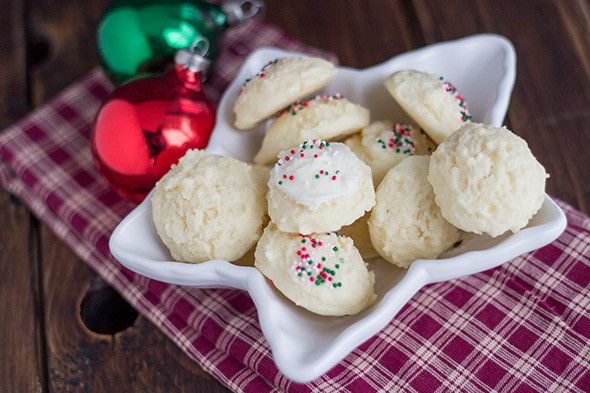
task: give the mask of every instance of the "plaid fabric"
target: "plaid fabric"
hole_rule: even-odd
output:
[[[293,392],[488,391],[524,392],[590,391],[590,218],[561,202],[568,219],[568,225],[564,234],[552,244],[489,271],[456,280],[431,285],[419,291],[386,328],[354,351],[325,375],[307,384],[297,384],[284,377],[277,369],[259,326],[255,307],[246,292],[229,289],[189,289],[153,281],[125,269],[109,255],[108,242],[111,231],[134,206],[111,192],[95,171],[89,145],[89,134],[98,107],[112,89],[101,70],[95,70],[41,108],[0,134],[0,182],[4,188],[18,197],[75,252],[201,366],[232,390],[244,392],[285,391]],[[263,22],[254,21],[227,32],[222,52],[207,83],[211,97],[216,99],[235,73],[244,57],[255,47],[266,45],[330,56],[294,41],[276,28]]]

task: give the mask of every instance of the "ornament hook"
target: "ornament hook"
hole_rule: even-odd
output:
[[[209,40],[205,37],[204,36],[200,36],[193,41],[189,48],[189,50],[193,55],[195,54],[201,56],[205,56],[208,52],[210,48]]]
[[[188,49],[182,49],[177,52],[175,58],[176,64],[182,65],[187,69],[193,72],[197,72],[206,71],[210,65],[210,61],[205,56],[208,52],[210,47],[209,45],[209,41],[205,36],[200,36],[194,40]]]
[[[265,4],[263,0],[227,0],[222,3],[222,10],[226,13],[229,26],[230,25],[234,25],[256,16],[263,16],[265,9]]]

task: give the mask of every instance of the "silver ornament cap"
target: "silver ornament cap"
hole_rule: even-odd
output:
[[[201,72],[205,73],[208,69],[211,63],[210,60],[205,57],[209,50],[209,40],[205,37],[198,37],[191,45],[188,49],[182,49],[177,52],[175,56],[175,63],[178,65],[182,65],[192,72]]]
[[[256,16],[261,16],[264,14],[265,4],[263,0],[226,0],[221,4],[221,8],[226,15],[228,25],[235,25],[243,22],[246,20]]]

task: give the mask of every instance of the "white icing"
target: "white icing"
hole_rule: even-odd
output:
[[[360,180],[360,175],[354,155],[347,146],[342,143],[331,143],[318,140],[309,140],[295,148],[283,151],[278,156],[278,160],[271,173],[271,181],[298,202],[308,207],[314,211],[318,209],[320,205],[335,198],[346,195],[352,192],[358,187]]]

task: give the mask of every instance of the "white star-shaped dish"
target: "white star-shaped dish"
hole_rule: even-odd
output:
[[[540,210],[523,230],[498,237],[472,236],[464,240],[461,245],[435,260],[416,260],[407,271],[380,260],[371,261],[369,268],[376,273],[376,292],[379,298],[373,306],[354,316],[336,317],[319,316],[296,306],[275,290],[256,268],[237,266],[223,260],[213,260],[198,264],[174,262],[157,236],[152,220],[150,195],[118,225],[110,240],[110,248],[114,256],[127,268],[155,280],[191,287],[230,287],[246,290],[254,301],[263,333],[270,346],[277,366],[287,377],[298,382],[310,381],[324,374],[357,347],[383,329],[410,298],[426,284],[448,280],[490,269],[551,242],[561,234],[566,224],[565,216],[559,207],[547,196]],[[505,116],[515,80],[516,59],[513,45],[502,36],[483,34],[433,45],[399,55],[379,65],[361,70],[339,67],[338,77],[321,93],[341,93],[344,97],[369,109],[373,120],[391,119],[398,121],[405,119],[383,85],[383,80],[397,70],[414,69],[438,74],[454,84],[468,102],[474,121],[500,126]],[[233,105],[243,81],[255,74],[267,63],[274,59],[299,54],[271,48],[254,51],[244,63],[237,77],[222,97],[217,114],[217,123],[207,151],[227,155],[249,162],[259,148],[265,125],[246,132],[234,129]]]

